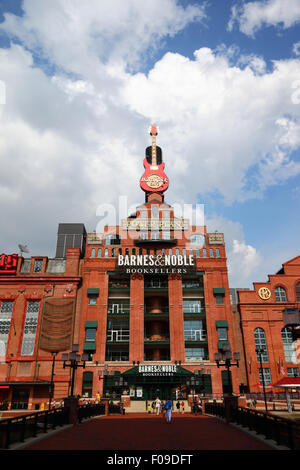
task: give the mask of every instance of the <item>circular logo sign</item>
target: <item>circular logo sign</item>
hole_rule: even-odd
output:
[[[153,175],[148,176],[146,180],[147,185],[151,188],[157,189],[158,188],[162,186],[164,182],[163,183],[163,178],[159,175],[155,174],[151,174]]]
[[[263,287],[259,289],[258,294],[260,298],[264,300],[268,300],[271,296],[271,292],[267,287]]]

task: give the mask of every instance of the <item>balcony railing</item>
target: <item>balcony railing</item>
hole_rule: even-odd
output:
[[[146,288],[157,289],[168,288],[168,281],[152,280],[150,281],[145,281],[144,286]]]
[[[108,305],[108,314],[113,314],[128,315],[130,311],[130,306],[127,304],[110,304],[112,305]]]
[[[205,308],[200,306],[199,304],[196,304],[192,305],[183,305],[183,313],[200,314],[205,314]]]
[[[199,281],[195,280],[196,281],[191,280],[189,281],[183,281],[182,284],[182,288],[185,289],[203,289],[203,286]]]
[[[207,337],[207,334],[205,330],[201,330],[191,329],[189,330],[185,330],[184,333],[184,340],[193,342],[196,341],[206,341]]]
[[[109,330],[107,333],[107,342],[116,342],[129,341],[130,336],[129,331],[130,330],[125,330],[122,329],[118,330]]]
[[[129,289],[130,285],[130,281],[125,279],[117,279],[119,280],[109,281],[109,288],[112,289]]]

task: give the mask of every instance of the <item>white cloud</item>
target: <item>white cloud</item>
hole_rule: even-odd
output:
[[[167,202],[195,202],[199,193],[206,194],[216,191],[229,202],[259,195],[267,187],[300,172],[300,168],[292,153],[300,147],[298,132],[300,120],[300,107],[292,102],[293,85],[299,78],[300,60],[278,61],[271,72],[266,72],[263,58],[254,56],[240,57],[237,50],[222,48],[214,51],[207,47],[197,50],[193,60],[179,54],[169,53],[156,62],[148,74],[131,72],[130,67],[138,65],[151,46],[158,47],[160,41],[168,35],[173,35],[191,21],[201,21],[205,14],[202,6],[184,8],[170,0],[149,2],[114,2],[118,15],[107,1],[86,3],[73,0],[44,2],[28,0],[24,2],[25,15],[21,19],[7,14],[2,29],[22,41],[23,45],[12,44],[9,49],[0,49],[0,78],[6,85],[6,106],[0,105],[0,195],[2,220],[8,221],[1,229],[1,247],[8,252],[14,251],[19,242],[28,244],[34,254],[47,253],[53,256],[58,222],[85,222],[88,230],[93,230],[97,224],[96,211],[100,203],[115,203],[119,194],[129,195],[129,203],[144,200],[138,182],[143,170],[144,148],[151,144],[147,129],[153,120],[161,126],[157,142],[162,148],[171,187],[166,194]],[[228,255],[233,257],[231,279],[237,279],[238,266],[233,240],[237,240],[241,256],[249,265],[248,280],[255,271],[255,261],[260,255],[250,250],[240,224],[224,220],[215,228],[228,234]],[[37,64],[47,58],[51,60],[55,73],[47,75]],[[254,166],[257,170],[254,182],[248,174]],[[163,11],[161,18],[156,23],[157,12]],[[38,56],[38,62],[34,62],[32,55]]]
[[[293,46],[293,52],[296,56],[300,56],[300,41],[296,42]]]
[[[280,26],[286,29],[300,22],[300,0],[262,0],[260,1],[252,1],[241,4],[237,4],[232,7],[231,17],[227,28],[232,31],[236,22],[238,23],[240,31],[247,35],[252,36],[264,26]]]

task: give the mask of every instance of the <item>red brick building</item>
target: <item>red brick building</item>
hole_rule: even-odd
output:
[[[0,271],[0,403],[8,401],[11,409],[37,409],[43,402],[46,408],[49,397],[53,356],[49,350],[70,347],[79,326],[77,322],[79,319],[81,274],[80,273],[80,248],[65,249],[65,257],[52,259],[42,256],[36,256],[26,259],[17,255],[13,255],[13,264],[11,256],[2,255]],[[70,370],[62,368],[62,361],[56,360],[54,380],[54,397],[61,399],[68,396],[70,380]],[[42,319],[45,323],[43,330],[41,326]],[[46,347],[44,351],[41,346]]]
[[[282,265],[282,269],[276,274],[269,275],[267,282],[254,283],[254,290],[239,291],[239,310],[246,363],[246,367],[249,389],[253,392],[261,392],[261,387],[257,386],[262,383],[262,373],[266,384],[273,384],[277,382],[284,376],[299,377],[300,348],[298,343],[293,337],[291,328],[284,327],[283,314],[284,309],[299,309],[300,299],[300,255]],[[262,364],[263,372],[260,371],[260,356],[255,352],[258,347],[262,348],[266,351],[262,355]],[[274,393],[281,390],[273,388]]]
[[[136,208],[136,212],[118,225],[106,227],[103,233],[90,233],[87,237],[83,271],[81,326],[79,341],[81,352],[90,352],[90,359],[85,369],[77,370],[76,393],[86,396],[95,396],[98,392],[105,396],[113,394],[117,397],[125,392],[134,400],[151,400],[158,395],[164,399],[169,395],[186,397],[194,392],[201,393],[221,393],[229,391],[228,371],[222,367],[218,368],[215,359],[215,353],[230,345],[232,352],[236,351],[234,343],[224,238],[222,233],[207,233],[206,226],[192,226],[189,220],[175,217],[173,208],[164,201],[164,192],[168,186],[168,179],[163,172],[162,154],[152,132],[152,147],[146,148],[145,172],[140,181],[141,188],[145,191],[145,203]],[[238,367],[231,367],[232,385],[234,393],[239,393]]]

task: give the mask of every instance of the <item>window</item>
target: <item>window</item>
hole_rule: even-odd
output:
[[[104,257],[108,257],[108,250],[107,247],[104,251]]]
[[[180,250],[178,249],[177,250],[176,248],[175,253],[177,257],[180,253]]]
[[[98,296],[94,294],[90,294],[92,295],[89,295],[89,305],[96,305],[97,303],[97,298]]]
[[[300,376],[299,371],[300,370],[296,367],[287,367],[287,376],[290,377],[298,377]]]
[[[111,251],[111,257],[115,257],[115,248],[112,248]]]
[[[299,282],[296,287],[296,301],[299,302],[300,302],[300,282]]]
[[[200,320],[185,320],[184,323],[184,337],[185,341],[200,341],[206,338],[204,338],[203,322]]]
[[[1,302],[0,313],[0,358],[5,355],[6,351],[9,332],[11,322],[11,318],[13,309],[13,301],[3,301]]]
[[[228,332],[227,328],[223,327],[218,327],[217,330],[218,336],[218,340],[221,341],[225,340],[226,342],[228,339]]]
[[[39,310],[40,306],[40,301],[28,301],[27,306],[25,321],[22,346],[21,351],[21,355],[33,355],[35,342],[38,319]]]
[[[132,255],[136,255],[136,250],[134,247],[132,250]]]
[[[200,258],[200,250],[198,249],[196,249],[196,257],[199,258]]]
[[[183,313],[200,313],[201,311],[201,300],[183,300]]]
[[[208,257],[207,256],[207,250],[204,248],[202,253],[204,258]]]
[[[92,396],[93,378],[93,372],[83,372],[82,389],[82,396],[87,398],[91,398]]]
[[[121,240],[119,235],[117,234],[110,234],[105,236],[105,244],[106,246],[115,245],[119,245],[121,244]]]
[[[262,386],[263,382],[262,378],[264,378],[264,383],[267,385],[272,383],[271,374],[270,368],[260,368],[259,371],[259,382]]]
[[[165,230],[165,228],[162,232],[162,239],[165,240],[169,240],[171,239],[171,235],[170,230]]]
[[[86,328],[85,333],[86,333],[85,340],[86,342],[91,341],[93,341],[94,343],[96,336],[96,328]]]
[[[216,248],[216,257],[219,258],[220,256],[220,249],[218,248]]]
[[[209,249],[209,254],[212,259],[214,256],[214,252],[212,248]]]
[[[42,270],[43,260],[41,259],[35,259],[34,262],[34,273],[38,273],[42,272]]]
[[[155,205],[152,205],[151,210],[151,215],[152,219],[158,219],[159,217],[159,206]]]
[[[188,361],[194,361],[203,360],[207,360],[208,358],[207,348],[203,347],[199,348],[185,348],[185,359]]]
[[[152,230],[151,233],[151,240],[158,240],[160,239],[160,235],[159,231],[155,230]]]
[[[275,288],[275,292],[276,302],[285,302],[287,301],[286,292],[284,288],[279,286]]]
[[[295,347],[293,342],[292,333],[290,329],[288,328],[282,328],[281,333],[283,345],[285,357],[285,361],[288,362],[294,362],[294,361]]]
[[[256,328],[254,331],[255,350],[257,348],[263,348],[264,352],[261,356],[262,362],[269,362],[268,355],[266,338],[264,330],[261,328]],[[257,352],[257,361],[260,362],[260,356]]]
[[[97,257],[100,258],[101,258],[102,252],[101,248],[99,248],[97,252]]]
[[[216,301],[216,305],[224,305],[224,300],[223,302],[224,296],[221,294],[215,294]]]
[[[193,234],[195,235],[191,235],[190,240],[190,244],[194,246],[197,246],[201,247],[205,245],[206,244],[205,240],[205,236],[200,234]]]
[[[148,231],[146,230],[141,230],[140,235],[140,239],[143,240],[148,240]]]
[[[95,256],[95,251],[94,247],[91,251],[91,257],[94,258]]]

